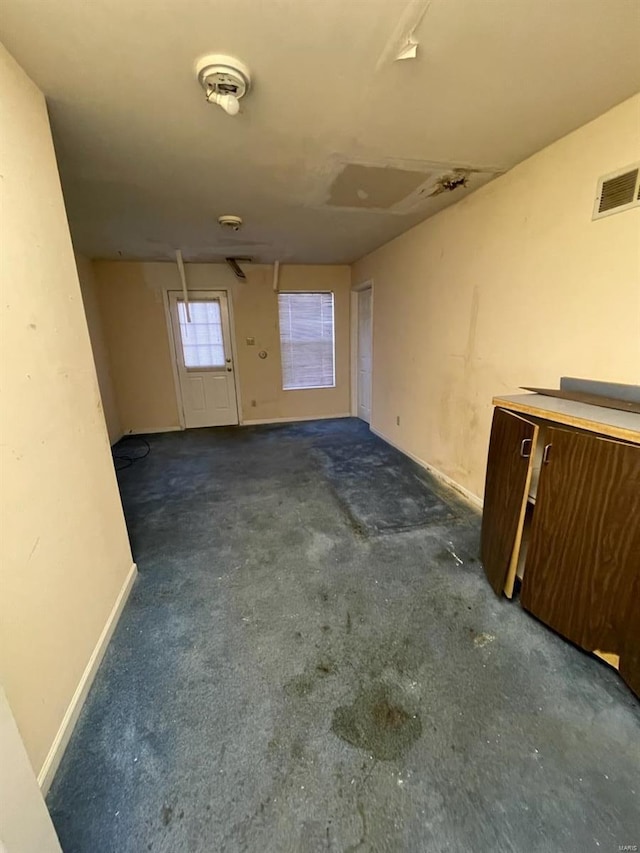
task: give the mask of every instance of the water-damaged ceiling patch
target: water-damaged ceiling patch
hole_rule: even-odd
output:
[[[483,185],[504,171],[497,167],[427,161],[408,161],[396,160],[386,163],[357,163],[337,161],[332,181],[321,205],[381,214],[408,215],[427,210],[434,212],[441,209]]]
[[[431,172],[413,171],[390,167],[371,166],[349,163],[337,176],[331,185],[329,198],[327,203],[331,206],[354,208],[387,209],[395,205],[409,195],[428,180]]]

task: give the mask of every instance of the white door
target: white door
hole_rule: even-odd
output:
[[[371,288],[358,292],[358,329],[357,352],[358,356],[357,373],[358,407],[358,417],[369,423],[371,414],[372,357],[372,292]]]
[[[221,291],[198,291],[189,294],[188,312],[182,293],[169,291],[169,301],[171,324],[174,339],[178,379],[185,424],[186,428],[238,424],[238,415],[230,333],[229,311],[226,293]]]

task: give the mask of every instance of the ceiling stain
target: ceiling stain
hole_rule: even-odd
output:
[[[383,166],[369,166],[360,164],[348,163],[331,184],[328,205],[340,207],[380,209],[388,209],[400,202],[428,180],[432,172],[415,171]]]
[[[459,188],[467,188],[470,175],[478,171],[474,169],[464,169],[458,168],[447,174],[441,176],[437,181],[435,185],[428,194],[430,198],[446,192],[451,192]]]

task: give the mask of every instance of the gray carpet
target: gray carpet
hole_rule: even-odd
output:
[[[322,462],[324,474],[356,531],[367,534],[396,532],[422,526],[454,517],[451,511],[429,486],[429,478],[422,469],[402,454],[382,441],[373,442],[368,431],[359,440],[352,430],[347,441],[337,441],[332,433],[325,439],[319,438],[314,442],[312,454]]]
[[[477,562],[480,517],[352,419],[292,426],[199,430],[150,437],[151,455],[118,474],[139,576],[47,799],[65,853],[179,853],[403,851],[518,851],[618,851],[618,845],[640,843],[640,706],[615,673],[537,623],[516,604],[494,597]]]

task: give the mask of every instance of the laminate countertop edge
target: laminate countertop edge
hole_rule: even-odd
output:
[[[528,415],[566,426],[570,426],[628,442],[640,446],[640,415],[597,406],[533,393],[519,395],[497,396],[492,399],[493,405],[519,414]]]

